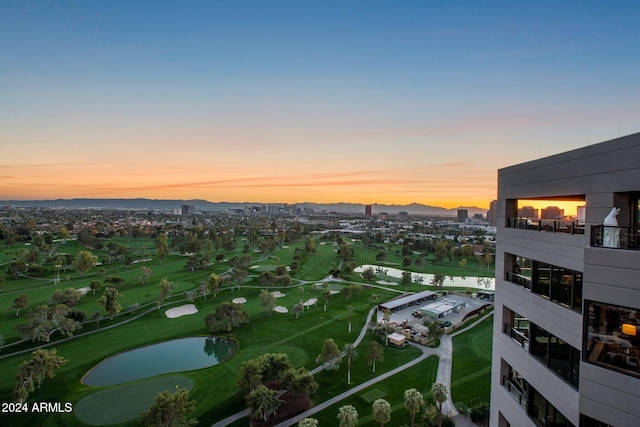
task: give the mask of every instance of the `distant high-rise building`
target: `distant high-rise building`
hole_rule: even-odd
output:
[[[372,205],[368,204],[369,205],[365,205],[365,216],[369,217],[373,216],[373,209]]]
[[[518,209],[518,217],[525,218],[538,218],[538,210],[531,206],[522,206],[524,207]]]
[[[408,212],[404,211],[400,211],[398,214],[398,217],[399,221],[403,222],[407,222],[408,220]]]
[[[182,215],[186,215],[195,213],[195,206],[193,205],[182,205],[181,207]]]
[[[457,212],[457,220],[460,222],[464,222],[467,220],[468,216],[468,210],[466,209],[458,209]]]
[[[541,211],[541,218],[544,219],[555,219],[562,218],[564,215],[564,210],[559,208],[556,206],[548,206],[547,208],[543,208]]]
[[[388,218],[388,216],[386,212],[381,212],[378,217],[381,220],[387,220]]]

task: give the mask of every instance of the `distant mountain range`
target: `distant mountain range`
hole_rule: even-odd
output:
[[[225,211],[231,209],[242,209],[254,206],[282,206],[284,203],[234,202],[212,202],[200,199],[182,200],[150,199],[143,198],[127,199],[103,199],[75,198],[73,199],[38,200],[0,200],[0,206],[60,207],[81,209],[86,208],[131,209],[169,210],[179,208],[183,205],[194,205],[197,211]],[[470,218],[475,214],[486,215],[487,209],[475,207],[460,207],[450,209],[416,203],[405,205],[372,204],[374,216],[384,212],[390,215],[396,215],[402,211],[415,215],[445,217],[457,216],[458,209],[466,209]],[[364,214],[365,204],[347,203],[319,203],[303,202],[292,204],[300,208],[309,208],[316,212],[323,212],[321,211],[355,214],[360,213]]]

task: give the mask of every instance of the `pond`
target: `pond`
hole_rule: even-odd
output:
[[[120,353],[106,359],[89,371],[82,380],[83,384],[94,386],[103,386],[119,384],[151,377],[163,374],[200,369],[216,365],[232,357],[237,349],[237,342],[231,339],[214,337],[189,337],[160,343]]]
[[[458,276],[446,276],[442,286],[447,287],[447,286],[456,287],[466,287],[474,289],[491,290],[495,290],[495,279],[491,278],[471,276],[462,277]],[[362,273],[365,269],[369,267],[373,268],[377,275],[383,274],[384,275],[400,279],[404,270],[385,266],[371,265],[360,265],[353,270],[357,273]],[[412,273],[413,279],[419,278],[424,285],[429,285],[433,279],[434,275],[432,274],[420,273]]]

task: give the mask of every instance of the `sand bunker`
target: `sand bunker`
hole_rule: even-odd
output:
[[[288,309],[286,307],[280,306],[275,306],[273,310],[279,313],[288,313]]]
[[[247,299],[243,297],[239,297],[232,300],[233,303],[238,304],[243,304],[247,302]]]
[[[182,306],[170,309],[165,312],[166,316],[169,318],[176,318],[181,316],[194,314],[198,312],[197,307],[193,304],[187,304]]]
[[[285,294],[279,291],[274,291],[276,292],[272,292],[272,295],[276,298],[280,298],[285,296]]]
[[[339,290],[330,290],[330,293],[331,295],[338,294],[341,292]]]
[[[312,305],[315,305],[317,301],[317,298],[311,298],[303,303],[303,306],[308,307]]]
[[[87,294],[90,290],[90,287],[84,287],[76,289],[81,292],[82,292],[82,296],[83,295]]]

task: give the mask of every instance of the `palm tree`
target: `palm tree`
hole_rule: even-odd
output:
[[[348,362],[348,384],[350,384],[351,376],[351,363],[352,359],[355,360],[357,359],[359,355],[353,343],[349,343],[344,345],[344,354],[347,358]]]
[[[424,400],[422,394],[414,388],[410,388],[404,392],[404,398],[405,400],[404,405],[406,409],[410,412],[411,418],[411,427],[414,427],[414,421],[416,413],[418,413],[424,404]]]
[[[348,328],[348,332],[351,333],[352,329],[351,319],[353,311],[353,307],[351,305],[347,307],[348,315],[348,323],[349,327]]]
[[[300,312],[301,314],[304,310],[303,305],[304,304],[298,303],[292,307],[292,311],[296,314],[296,319],[298,319]]]
[[[339,427],[356,427],[358,420],[358,414],[356,409],[351,405],[346,405],[339,408],[339,412],[337,418],[339,421]]]
[[[443,403],[447,401],[449,391],[447,385],[439,382],[432,385],[432,392],[437,405],[439,414],[438,417],[438,426],[441,427],[442,425],[442,407]]]
[[[388,401],[384,399],[378,399],[374,401],[372,406],[373,412],[373,417],[376,422],[379,422],[381,427],[384,427],[384,424],[390,420],[391,414],[391,407]]]
[[[376,373],[375,372],[376,362],[383,361],[384,359],[384,348],[376,341],[371,341],[369,347],[368,347],[366,356],[368,360],[369,364],[373,364],[372,372]]]
[[[318,427],[318,420],[313,418],[305,418],[298,423],[298,427]]]

